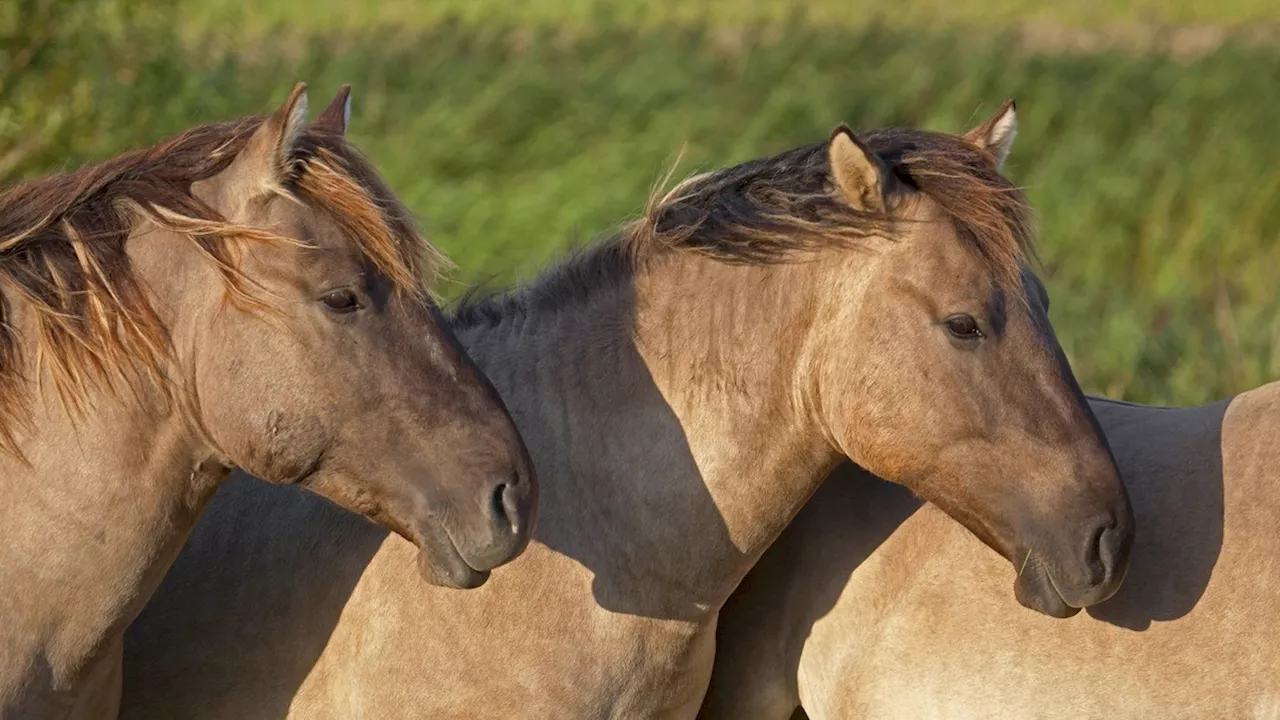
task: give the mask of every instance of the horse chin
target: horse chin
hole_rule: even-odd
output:
[[[455,589],[472,589],[480,587],[488,580],[491,572],[474,569],[466,562],[450,539],[446,536],[442,542],[431,543],[431,547],[421,547],[418,553],[418,569],[424,581],[431,585]]]
[[[1069,605],[1060,594],[1047,571],[1038,564],[1032,562],[1021,571],[1015,581],[1015,596],[1019,603],[1025,607],[1055,618],[1065,619],[1073,616],[1079,612],[1080,608]]]
[[[471,589],[478,588],[486,582],[490,575],[490,571],[479,571],[472,568],[463,561],[460,556],[441,562],[434,560],[427,551],[420,551],[418,561],[419,571],[424,580],[429,584],[441,587],[456,589]]]

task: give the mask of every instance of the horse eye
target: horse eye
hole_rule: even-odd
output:
[[[984,337],[973,317],[965,314],[949,316],[944,322],[948,330],[956,339],[969,340],[977,339]]]
[[[329,292],[322,296],[321,300],[328,310],[337,313],[348,313],[359,309],[359,302],[354,292],[348,289],[337,289]]]

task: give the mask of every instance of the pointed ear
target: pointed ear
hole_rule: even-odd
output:
[[[829,163],[832,179],[843,197],[852,207],[868,212],[880,212],[886,208],[884,188],[886,173],[879,159],[862,144],[847,126],[841,124],[833,133],[829,142]]]
[[[292,175],[298,152],[298,142],[305,127],[308,105],[305,83],[298,83],[282,106],[264,121],[228,170],[244,191],[251,193],[255,190],[267,191],[281,187]]]
[[[1017,132],[1017,120],[1016,105],[1013,99],[1009,97],[991,117],[965,135],[965,139],[979,148],[989,151],[995,156],[997,169],[1002,167],[1009,153]]]
[[[311,127],[345,136],[351,112],[350,84],[343,84],[332,101],[321,113]]]

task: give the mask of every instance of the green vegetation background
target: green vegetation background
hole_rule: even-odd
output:
[[[1269,0],[1134,2],[1107,0],[1037,5],[1023,0],[965,3],[918,0],[790,3],[779,0],[526,0],[281,0],[248,4],[232,0],[8,0],[0,5],[0,182],[75,167],[203,122],[273,109],[298,79],[308,81],[318,107],[345,81],[355,85],[352,134],[422,221],[430,237],[460,264],[450,295],[475,282],[511,282],[531,275],[573,243],[586,242],[639,211],[649,190],[679,156],[678,174],[723,165],[821,139],[841,120],[860,128],[906,123],[949,132],[968,129],[1010,94],[1019,100],[1021,130],[1007,173],[1026,188],[1038,213],[1054,324],[1085,389],[1144,402],[1186,404],[1207,401],[1280,377],[1280,298],[1280,7]]]

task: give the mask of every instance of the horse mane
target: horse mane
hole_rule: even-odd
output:
[[[125,153],[102,163],[21,183],[0,194],[0,379],[0,451],[16,452],[15,426],[25,420],[23,342],[34,350],[36,379],[47,366],[63,403],[74,410],[89,383],[103,383],[114,390],[115,378],[138,379],[140,372],[155,379],[167,394],[161,366],[171,355],[167,332],[148,299],[126,253],[126,239],[143,221],[186,236],[221,272],[231,300],[262,304],[244,291],[252,282],[239,271],[231,241],[300,243],[259,229],[237,226],[191,194],[192,183],[215,176],[228,167],[266,117],[261,115],[195,127],[146,149]],[[424,298],[447,262],[415,229],[409,213],[379,177],[374,167],[338,134],[309,127],[298,141],[298,160],[289,181],[280,190],[329,213],[398,291]],[[35,337],[20,338],[8,304],[8,296],[21,299],[32,316]]]
[[[833,193],[827,143],[815,144],[686,179],[666,193],[652,195],[643,215],[597,246],[577,252],[524,289],[488,296],[468,295],[453,314],[458,326],[498,323],[505,316],[580,298],[628,279],[639,257],[658,249],[699,253],[723,262],[758,265],[790,261],[836,244],[853,247],[873,236],[893,238],[899,228],[897,214],[914,193],[922,193],[937,203],[952,221],[960,239],[985,262],[999,287],[1020,289],[1023,264],[1036,260],[1032,211],[1022,192],[998,172],[994,156],[957,136],[914,129],[895,128],[861,133],[857,137],[882,160],[891,175],[884,213],[857,210]]]

